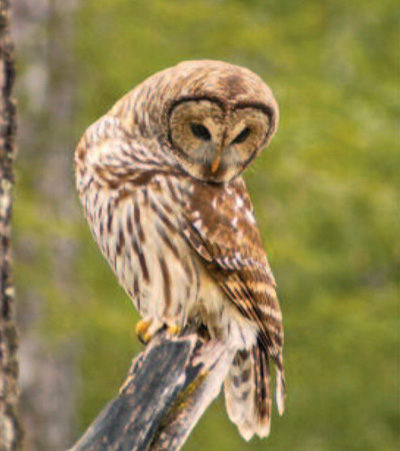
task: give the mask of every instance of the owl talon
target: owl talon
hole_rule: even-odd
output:
[[[147,344],[159,331],[165,328],[165,324],[157,320],[153,319],[142,319],[137,323],[136,328],[136,333],[139,339],[143,344]]]
[[[136,328],[136,333],[140,341],[145,344],[149,342],[153,336],[154,335],[150,333],[149,329],[150,329],[152,324],[152,320],[141,320],[137,323]]]
[[[177,336],[181,333],[182,329],[182,326],[178,325],[167,326],[167,332],[168,334],[173,336]]]
[[[146,344],[152,339],[154,335],[150,333],[145,333],[141,338],[144,343],[145,344]]]

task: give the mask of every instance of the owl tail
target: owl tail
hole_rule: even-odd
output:
[[[264,349],[260,344],[256,344],[251,350],[246,350],[237,352],[231,368],[225,381],[225,398],[228,415],[231,421],[236,424],[242,437],[248,441],[256,434],[261,438],[268,436],[270,431],[272,397],[270,383],[270,371],[268,357]],[[281,359],[280,357],[276,372],[276,398],[279,414],[282,415],[284,408],[284,396],[285,386]]]

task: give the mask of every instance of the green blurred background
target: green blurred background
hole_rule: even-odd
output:
[[[395,227],[398,216],[395,181],[399,166],[399,148],[395,133],[395,120],[399,118],[398,78],[399,34],[399,5],[393,0],[308,0],[296,2],[285,0],[191,0],[75,0],[69,9],[59,1],[38,2],[47,6],[27,15],[24,0],[15,1],[15,31],[20,78],[17,92],[20,109],[20,137],[14,217],[15,275],[20,300],[21,372],[30,449],[59,449],[73,443],[123,382],[132,357],[142,348],[133,332],[138,316],[96,247],[83,218],[73,186],[72,152],[81,134],[120,97],[152,73],[186,59],[208,58],[228,61],[253,69],[270,85],[281,107],[281,123],[275,140],[245,175],[269,258],[278,283],[286,333],[285,354],[288,393],[286,414],[281,418],[274,412],[271,436],[266,440],[254,439],[246,445],[227,417],[222,396],[212,405],[189,438],[184,450],[240,451],[245,450],[395,450],[399,444],[399,311],[398,286],[400,249]],[[36,394],[47,391],[43,385],[56,374],[54,394],[65,386],[62,399],[48,409],[52,429],[58,413],[67,409],[68,430],[58,442],[45,442],[50,430],[29,390],[37,376]],[[42,356],[53,365],[47,380],[35,366]]]

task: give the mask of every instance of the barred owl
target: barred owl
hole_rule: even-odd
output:
[[[108,113],[90,127],[81,139],[76,151],[77,186],[87,220],[98,245],[142,317],[136,330],[146,340],[163,327],[175,333],[188,324],[197,324],[207,328],[209,336],[222,340],[234,349],[235,355],[224,385],[228,416],[237,425],[242,436],[248,441],[255,433],[262,438],[269,434],[272,398],[270,383],[272,361],[276,375],[276,400],[279,413],[283,414],[285,387],[282,352],[283,342],[282,316],[276,293],[276,284],[264,251],[245,183],[241,175],[271,139],[277,127],[279,115],[277,104],[270,89],[256,74],[244,68],[221,62],[204,60],[184,62],[151,76],[116,103]]]

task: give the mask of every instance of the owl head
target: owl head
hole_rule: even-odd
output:
[[[270,141],[276,130],[279,118],[278,105],[269,87],[256,74],[242,67],[218,61],[201,60],[184,62],[156,74],[148,79],[133,91],[129,102],[136,112],[133,122],[142,130],[151,131],[159,140],[163,151],[172,154],[178,165],[189,175],[202,181],[216,183],[227,182],[239,175],[255,158]]]

